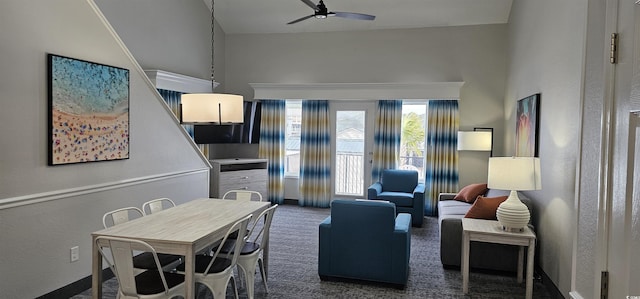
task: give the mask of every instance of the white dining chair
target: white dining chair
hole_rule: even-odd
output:
[[[126,222],[137,218],[144,217],[144,212],[140,209],[136,207],[126,207],[107,212],[103,216],[103,226],[106,228]],[[142,252],[142,253],[135,255],[133,259],[133,264],[134,268],[139,269],[138,272],[149,269],[155,269],[155,264],[152,255],[148,252]],[[181,263],[183,257],[176,255],[161,253],[157,255],[164,270],[172,270]]]
[[[144,215],[143,211],[136,207],[126,207],[107,212],[103,216],[103,227],[106,228],[126,222],[132,219],[143,217]]]
[[[267,277],[266,270],[264,266],[263,253],[264,249],[267,245],[269,240],[269,232],[274,213],[278,205],[276,204],[261,213],[255,220],[252,225],[246,238],[247,240],[241,250],[237,263],[238,268],[242,270],[245,281],[248,297],[250,299],[254,299],[254,287],[256,270],[260,271],[265,290],[268,294]],[[221,253],[228,255],[233,253],[232,249],[234,244],[231,242],[226,242],[222,248]]]
[[[218,246],[213,255],[197,255],[195,259],[195,281],[204,285],[210,290],[214,298],[226,298],[226,290],[230,281],[234,291],[234,298],[238,299],[238,293],[236,281],[233,271],[236,266],[240,252],[245,242],[245,236],[248,224],[253,215],[249,215],[244,218],[234,223],[232,227],[226,233],[220,244],[225,244],[232,233],[238,232],[238,238],[232,241],[233,245],[229,255],[225,255],[221,253],[222,246]],[[182,264],[177,267],[178,272],[184,273],[186,265]]]
[[[232,190],[225,192],[225,193],[222,198],[223,199],[231,199],[241,201],[258,201],[262,202],[263,200],[262,194],[256,191],[246,190]],[[233,233],[230,237],[231,239],[235,239],[237,238],[237,234]],[[248,230],[247,233],[248,235]]]
[[[230,190],[225,193],[222,198],[225,199],[232,199],[246,201],[263,201],[263,197],[262,197],[261,193],[257,192],[258,191],[242,190]]]
[[[95,239],[96,244],[99,251],[115,275],[118,282],[118,291],[117,298],[138,298],[143,299],[172,298],[176,296],[185,296],[185,279],[184,274],[167,272],[163,271],[158,255],[153,247],[143,241],[124,238],[101,236]],[[140,273],[136,273],[133,260],[135,259],[134,248],[137,250],[143,250],[151,254],[155,267]]]
[[[142,204],[142,210],[145,215],[149,215],[158,212],[167,208],[175,207],[177,205],[171,199],[167,198],[158,198],[156,199],[150,200]]]

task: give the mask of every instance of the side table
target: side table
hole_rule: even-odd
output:
[[[524,255],[524,247],[528,246],[527,257],[526,282],[526,298],[531,299],[533,290],[533,266],[536,236],[534,232],[527,226],[523,232],[515,232],[503,231],[498,221],[467,218],[462,219],[463,232],[461,264],[461,268],[463,279],[463,293],[468,294],[469,270],[469,261],[470,241],[516,245],[519,246],[518,264],[517,267],[518,271],[517,275],[518,283],[522,283]]]

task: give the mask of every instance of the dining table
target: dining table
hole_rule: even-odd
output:
[[[127,238],[144,241],[151,245],[157,253],[175,254],[184,256],[185,270],[185,298],[195,298],[195,283],[194,279],[195,255],[208,248],[217,241],[221,240],[232,225],[239,220],[250,214],[255,217],[272,205],[268,202],[230,200],[210,198],[200,198],[161,211],[104,229],[92,233],[93,246],[92,251],[92,298],[102,298],[102,279],[103,259],[96,243],[96,238],[102,236]],[[268,263],[268,243],[262,251],[266,272]]]

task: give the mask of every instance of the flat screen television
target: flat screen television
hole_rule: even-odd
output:
[[[244,123],[242,124],[205,125],[194,125],[194,141],[198,144],[218,144],[241,143],[255,144],[259,143],[261,114],[261,107],[259,102],[244,101]]]

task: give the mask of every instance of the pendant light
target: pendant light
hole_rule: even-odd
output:
[[[234,124],[243,123],[244,118],[243,107],[243,98],[241,95],[213,93],[216,84],[214,74],[214,0],[211,0],[211,73],[212,93],[204,93],[182,94],[181,99],[180,119],[182,123],[189,124]]]

